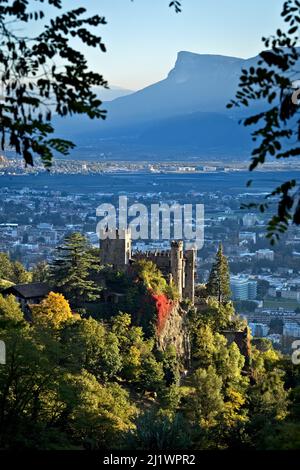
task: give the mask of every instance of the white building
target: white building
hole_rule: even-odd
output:
[[[300,325],[297,323],[285,323],[283,329],[283,336],[287,336],[295,338],[299,338],[300,336]]]
[[[254,232],[244,231],[239,233],[239,240],[242,241],[249,241],[255,243],[256,243],[256,233]]]
[[[282,298],[291,300],[295,300],[296,302],[300,303],[300,291],[298,290],[291,290],[287,288],[275,288],[273,287],[268,289],[268,293],[271,297]]]
[[[255,225],[256,224],[258,220],[257,215],[252,213],[249,213],[244,215],[242,221],[243,219],[243,225],[247,227],[251,227]]]
[[[240,275],[235,276],[231,276],[230,280],[230,284],[232,295],[233,300],[255,300],[257,296],[257,281],[246,276]]]
[[[266,337],[268,334],[270,329],[269,326],[263,323],[253,323],[251,322],[248,324],[251,331],[252,336],[257,337]]]
[[[258,260],[266,260],[273,261],[274,259],[274,251],[270,249],[261,249],[256,251],[256,256]]]

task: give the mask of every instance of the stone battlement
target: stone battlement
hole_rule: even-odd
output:
[[[154,251],[148,250],[144,252],[142,251],[136,251],[133,253],[133,257],[150,257],[166,258],[170,258],[171,254],[170,250],[158,251]]]

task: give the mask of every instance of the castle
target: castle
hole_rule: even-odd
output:
[[[195,280],[196,264],[196,249],[184,250],[183,245],[183,241],[172,241],[170,250],[158,252],[132,252],[131,233],[129,229],[117,230],[111,231],[105,230],[101,235],[100,250],[101,265],[112,265],[113,269],[120,271],[126,272],[134,262],[143,259],[151,261],[158,267],[169,283],[172,281],[178,290],[180,300],[187,299],[194,303]]]

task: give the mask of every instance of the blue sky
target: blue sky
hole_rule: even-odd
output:
[[[273,34],[281,24],[280,14],[283,0],[182,0],[183,10],[181,14],[176,14],[172,9],[168,8],[169,0],[82,0],[77,2],[65,0],[64,5],[70,9],[78,5],[86,6],[91,13],[96,12],[106,17],[108,25],[101,27],[101,33],[107,48],[107,54],[93,51],[88,53],[90,64],[107,78],[110,84],[136,90],[164,78],[174,65],[178,51],[185,50],[199,53],[231,55],[246,58],[256,55],[262,49],[261,36]]]

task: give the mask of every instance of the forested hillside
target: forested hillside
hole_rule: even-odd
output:
[[[149,262],[137,263],[130,276],[114,273],[107,267],[97,265],[98,255],[78,233],[68,238],[65,252],[50,266],[38,266],[34,272],[29,274],[18,266],[27,282],[31,275],[35,281],[47,281],[53,290],[38,304],[30,306],[30,320],[26,319],[14,295],[6,295],[4,283],[0,297],[0,338],[6,343],[6,364],[0,366],[0,448],[5,449],[95,449],[103,448],[160,450],[169,449],[282,449],[299,447],[300,432],[299,419],[300,376],[298,367],[293,365],[290,357],[284,357],[266,340],[251,342],[245,322],[236,316],[228,295],[228,276],[226,259],[220,248],[207,286],[197,286],[195,307],[185,301],[178,303],[175,288],[170,288],[159,271]],[[181,319],[179,335],[188,335],[189,347],[183,355],[176,341],[172,342],[166,326],[175,310],[177,318],[172,324]],[[1,277],[12,284],[20,281],[15,276],[15,264],[2,254]],[[121,304],[106,302],[102,298],[106,291],[117,292],[122,298]],[[231,340],[235,336],[244,340]]]

